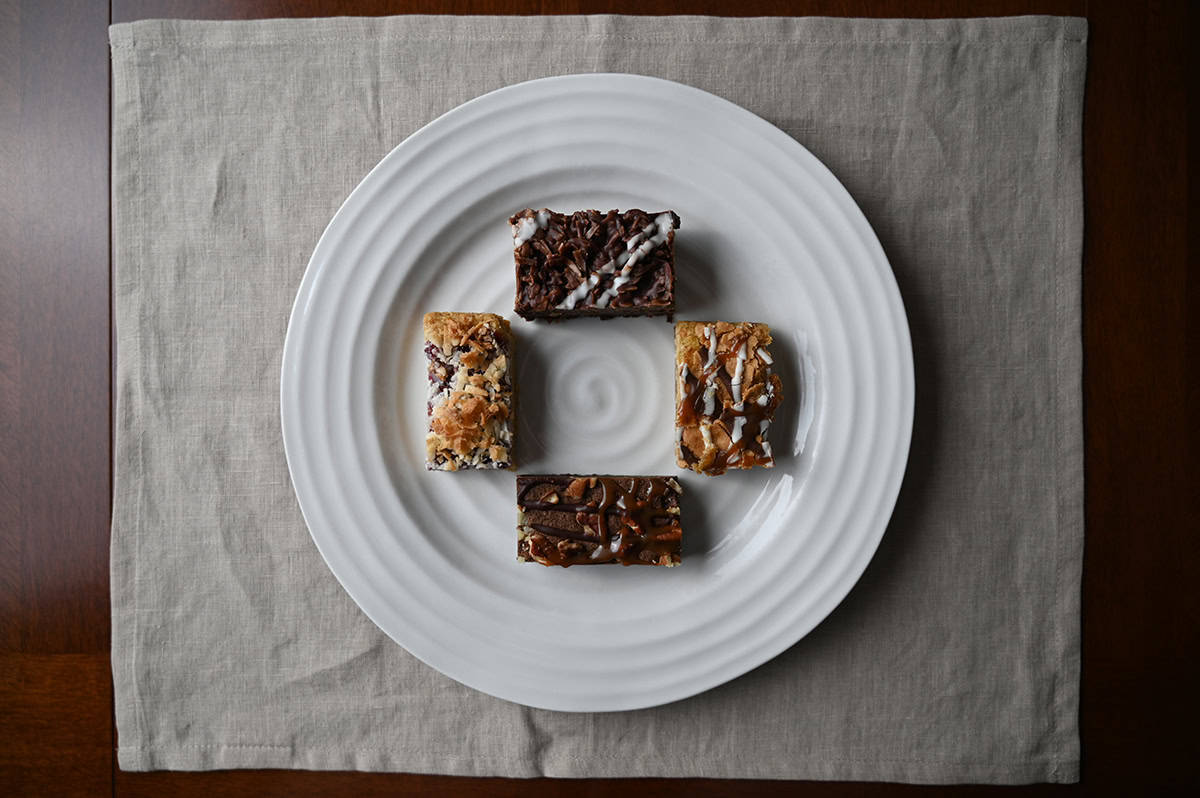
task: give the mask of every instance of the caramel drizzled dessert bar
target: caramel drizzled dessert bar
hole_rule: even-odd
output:
[[[527,320],[593,316],[602,317],[670,315],[675,309],[674,231],[680,226],[680,218],[672,211],[650,213],[636,209],[603,213],[592,209],[568,214],[526,208],[511,217],[516,271],[515,312]]]
[[[682,488],[675,478],[662,476],[519,475],[517,479],[518,531],[517,558],[521,561],[563,566],[593,564],[672,566],[680,563],[682,536],[679,505]]]
[[[783,396],[779,377],[772,373],[773,359],[769,352],[772,339],[767,324],[744,322],[737,323],[680,321],[675,326],[676,364],[676,457],[679,467],[710,475],[720,475],[730,468],[773,467],[774,461],[766,431]]]
[[[428,432],[426,438],[426,467],[430,470],[456,471],[462,469],[510,469],[513,464],[514,417],[513,412],[515,393],[511,377],[513,338],[508,320],[491,313],[436,312],[424,315],[425,351],[428,363]]]

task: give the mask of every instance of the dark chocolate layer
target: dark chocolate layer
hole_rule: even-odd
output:
[[[683,489],[674,478],[661,476],[519,475],[517,480],[518,528],[518,559],[547,565],[600,564],[610,563],[672,566],[680,562],[682,531],[679,518],[679,498]]]
[[[509,218],[513,228],[516,271],[515,311],[525,319],[600,316],[662,315],[675,312],[674,232],[681,223],[674,211],[651,213],[636,209],[603,213],[591,210],[566,214],[526,209]]]

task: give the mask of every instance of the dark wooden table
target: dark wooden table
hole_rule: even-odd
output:
[[[1195,13],[1185,3],[1106,3],[1081,0],[739,0],[622,0],[613,3],[561,0],[425,0],[328,2],[292,0],[0,0],[0,505],[0,795],[380,795],[620,796],[901,795],[937,789],[883,784],[690,780],[516,780],[283,771],[130,774],[116,769],[109,645],[108,547],[111,501],[111,371],[108,23],[153,17],[232,18],[410,13],[678,13],[943,17],[1036,14],[1086,15],[1091,23],[1084,131],[1086,211],[1084,318],[1087,531],[1084,578],[1083,781],[1077,786],[1017,788],[1022,793],[1157,794],[1170,787],[1197,786],[1197,631],[1200,627],[1197,523],[1188,521],[1198,487],[1194,356],[1195,329],[1186,316],[1197,282],[1188,280],[1188,98],[1194,65],[1185,61],[1185,32],[1196,29]]]

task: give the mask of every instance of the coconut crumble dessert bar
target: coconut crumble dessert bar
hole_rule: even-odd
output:
[[[514,437],[514,389],[511,377],[513,339],[509,322],[494,313],[436,312],[424,315],[425,352],[428,362],[428,431],[426,439],[426,467],[430,470],[455,471],[461,469],[512,469],[512,449]]]
[[[676,457],[678,466],[708,475],[720,475],[730,468],[773,467],[774,461],[766,433],[782,397],[780,377],[772,373],[773,360],[769,352],[772,340],[768,325],[757,323],[695,322],[685,321],[675,325],[676,365]]]
[[[682,488],[674,477],[648,476],[518,475],[517,480],[518,532],[517,560],[547,565],[606,564],[672,566],[680,564],[682,536],[679,505]]]
[[[674,235],[681,221],[673,211],[650,213],[636,209],[603,213],[592,209],[568,214],[526,208],[511,217],[516,271],[515,312],[527,320],[587,316],[610,317],[673,314],[675,307]]]

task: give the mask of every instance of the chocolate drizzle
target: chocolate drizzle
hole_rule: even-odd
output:
[[[675,478],[667,477],[541,475],[518,477],[518,503],[521,537],[518,543],[518,558],[549,565],[569,566],[574,564],[673,565],[679,563],[682,533],[678,517],[681,488]]]

